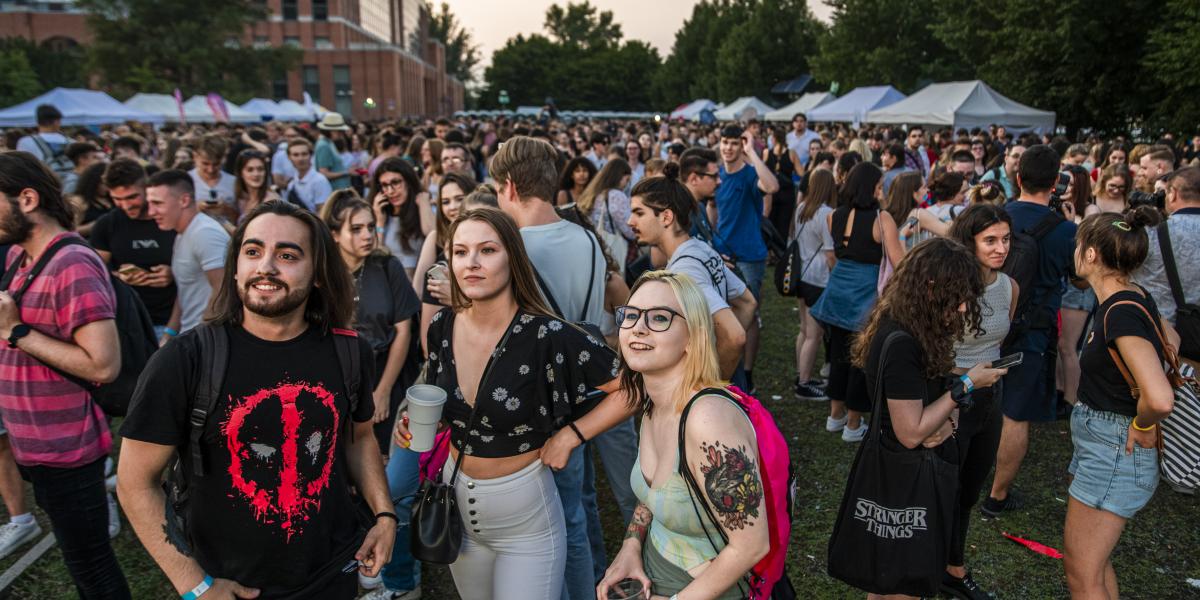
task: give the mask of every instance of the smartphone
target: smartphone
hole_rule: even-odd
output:
[[[428,279],[434,279],[446,281],[449,278],[447,265],[439,262],[429,268],[426,275]]]
[[[902,228],[915,226],[918,222],[917,217],[909,217],[906,221]]]
[[[144,268],[131,264],[126,264],[118,269],[118,273],[128,276],[141,272],[146,272]]]
[[[1023,360],[1023,353],[1018,352],[1007,356],[1005,356],[993,362],[990,368],[997,369],[1007,369],[1021,364]]]

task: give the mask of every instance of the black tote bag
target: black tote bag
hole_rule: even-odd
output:
[[[887,338],[881,351],[870,427],[856,455],[828,547],[827,568],[829,575],[854,587],[871,593],[937,596],[944,572],[957,508],[958,466],[942,458],[932,449],[920,448],[909,450],[881,435],[880,426],[884,401],[882,372],[891,344],[904,332],[894,332]]]

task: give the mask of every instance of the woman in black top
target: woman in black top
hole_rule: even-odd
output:
[[[794,151],[789,148],[784,132],[780,129],[773,127],[771,131],[773,146],[763,150],[763,160],[770,170],[774,173],[779,184],[779,189],[774,193],[768,209],[769,220],[780,234],[787,235],[791,224],[793,212],[796,206],[796,190],[793,176],[797,174],[796,166],[800,163]]]
[[[1144,262],[1149,248],[1145,228],[1153,216],[1134,210],[1128,220],[1117,213],[1101,213],[1086,217],[1076,233],[1075,272],[1089,282],[1099,301],[1094,329],[1080,356],[1081,376],[1077,404],[1072,412],[1071,427],[1074,452],[1069,470],[1072,475],[1064,533],[1066,575],[1073,598],[1116,598],[1119,590],[1110,557],[1127,521],[1150,501],[1158,482],[1157,425],[1172,412],[1174,396],[1171,381],[1163,368],[1164,359],[1174,364],[1173,351],[1165,351],[1162,339],[1177,343],[1173,331],[1164,327],[1152,297],[1142,288],[1130,282],[1130,274]]]
[[[572,422],[592,409],[599,399],[588,390],[616,391],[618,359],[603,341],[553,316],[545,305],[515,222],[499,210],[481,207],[461,215],[449,228],[452,307],[435,314],[428,333],[428,382],[445,389],[448,398],[441,417],[451,430],[450,454],[442,473],[449,480],[460,453],[464,455],[455,485],[465,533],[461,554],[451,568],[459,594],[466,600],[504,598],[558,600],[562,592],[566,557],[566,534],[561,504],[551,471],[539,461],[539,451],[557,430],[567,427],[577,430]],[[398,422],[395,440],[403,447],[410,442],[405,416]]]
[[[954,365],[954,344],[963,339],[965,332],[978,329],[981,317],[978,300],[984,289],[979,267],[973,252],[954,240],[934,238],[916,246],[900,264],[852,349],[854,364],[865,371],[867,391],[871,398],[880,398],[880,426],[884,441],[903,449],[932,448],[945,460],[956,464],[958,457],[957,441],[953,438],[961,410],[968,409],[971,389],[991,387],[1008,371],[977,364],[961,377],[950,375]],[[883,356],[885,342],[896,332],[887,354]],[[891,481],[895,485],[909,485],[908,481]],[[876,381],[882,383],[882,390],[876,389]],[[869,593],[868,598],[880,597]]]

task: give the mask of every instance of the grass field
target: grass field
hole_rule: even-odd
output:
[[[790,383],[794,373],[793,342],[797,327],[794,303],[768,291],[764,309],[765,339],[754,374],[763,401],[771,409],[788,439],[800,477],[798,508],[788,560],[790,576],[801,599],[861,598],[866,595],[826,576],[826,548],[855,448],[823,429],[828,404],[792,400]],[[1030,454],[1016,483],[1029,500],[1026,509],[993,522],[974,516],[968,541],[968,565],[978,582],[1002,599],[1047,599],[1068,597],[1061,561],[1038,555],[1001,537],[1003,530],[1062,550],[1062,530],[1066,507],[1066,470],[1072,450],[1066,421],[1033,426]],[[1200,598],[1200,588],[1188,584],[1187,579],[1200,579],[1200,500],[1178,495],[1162,484],[1151,504],[1131,522],[1113,556],[1123,598],[1146,600]],[[121,563],[137,599],[177,598],[126,523],[115,543]],[[23,574],[8,591],[7,598],[40,599],[73,598],[74,591],[57,550],[52,550]],[[458,598],[447,568],[427,567],[423,573],[423,597],[435,600]],[[601,508],[611,557],[625,527],[601,482]],[[0,562],[0,571],[17,561],[19,553]],[[49,523],[39,514],[44,528]]]

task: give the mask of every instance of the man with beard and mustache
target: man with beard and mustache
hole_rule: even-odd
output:
[[[119,375],[121,359],[115,318],[116,298],[104,263],[86,244],[57,246],[37,277],[29,277],[30,271],[54,243],[79,236],[72,232],[75,214],[62,195],[58,178],[31,154],[20,151],[0,153],[0,244],[14,244],[6,254],[5,270],[15,269],[8,291],[0,292],[0,339],[8,340],[0,348],[0,414],[8,428],[7,441],[22,478],[32,484],[36,502],[48,516],[68,571],[81,598],[131,598],[131,594],[109,541],[109,510],[104,478],[104,462],[113,442],[103,413],[76,380],[111,382]]]
[[[230,240],[229,234],[215,219],[199,211],[194,195],[194,180],[185,172],[173,169],[157,172],[148,180],[145,190],[148,206],[147,213],[161,230],[177,232],[171,260],[171,273],[177,285],[177,297],[167,325],[166,337],[171,337],[171,331],[185,332],[199,324],[215,289],[219,286],[225,267],[225,252]]]
[[[121,432],[124,438],[118,472],[118,495],[143,545],[183,597],[349,600],[358,594],[358,573],[373,577],[389,560],[397,524],[372,423],[373,399],[363,384],[374,380],[373,366],[369,346],[350,329],[354,311],[354,282],[327,227],[313,214],[285,202],[266,202],[254,208],[235,232],[208,322],[168,343],[153,356],[140,380]],[[181,458],[173,482],[186,490],[186,502],[171,501],[173,515],[169,522],[160,476],[175,453]],[[226,364],[216,364],[218,340],[224,340]],[[206,385],[213,369],[223,373]],[[357,503],[351,491],[353,485],[362,497]]]
[[[178,331],[169,327],[169,322],[176,298],[176,288],[170,266],[176,232],[172,230],[161,230],[149,215],[145,192],[146,174],[144,168],[133,159],[116,159],[105,168],[103,181],[116,208],[96,220],[91,233],[90,242],[118,278],[132,286],[148,310],[158,338],[168,335],[178,335]]]

